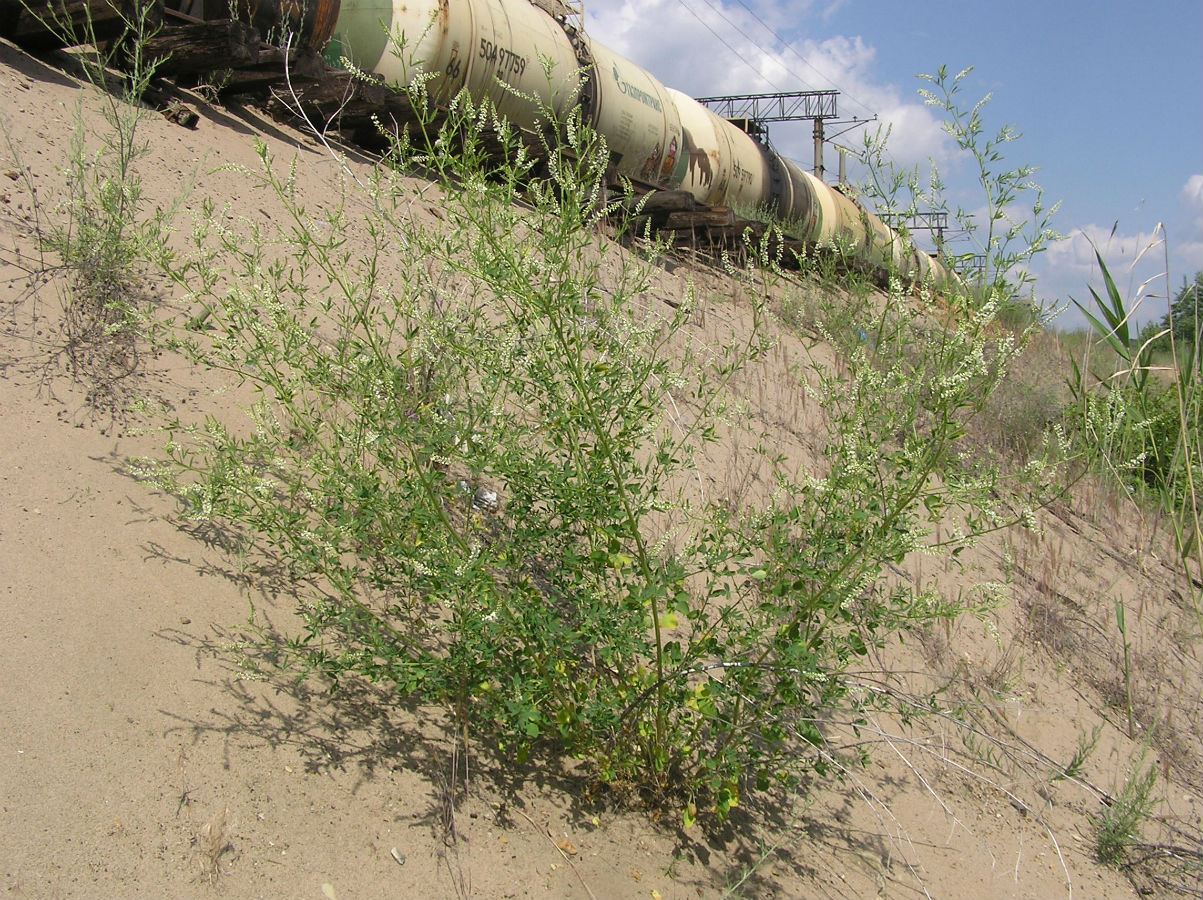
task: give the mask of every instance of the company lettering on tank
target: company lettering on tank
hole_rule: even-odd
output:
[[[659,112],[661,111],[661,103],[656,97],[636,87],[628,82],[622,80],[616,67],[612,67],[612,74],[621,92],[637,100],[647,106]]]
[[[737,160],[733,162],[732,173],[735,179],[741,183],[747,185],[752,185],[754,180],[754,172],[742,167]]]

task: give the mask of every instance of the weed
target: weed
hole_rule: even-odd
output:
[[[1127,732],[1129,739],[1135,739],[1135,723],[1133,707],[1132,677],[1130,653],[1131,645],[1129,639],[1126,621],[1126,608],[1122,597],[1116,597],[1114,606],[1117,628],[1120,632],[1123,653],[1122,664],[1122,673],[1124,685],[1124,703],[1127,715]]]
[[[998,171],[994,168],[1002,158],[1003,149],[1022,136],[1012,125],[1004,125],[990,138],[985,137],[982,110],[991,98],[987,95],[968,110],[960,104],[961,83],[972,71],[972,67],[961,71],[950,80],[946,66],[941,66],[934,75],[920,75],[933,89],[919,91],[926,103],[945,114],[945,129],[955,140],[959,149],[970,154],[975,164],[986,207],[984,228],[963,210],[957,210],[955,219],[975,245],[974,252],[984,255],[986,261],[980,281],[982,289],[997,295],[1002,306],[1011,308],[1033,279],[1026,269],[1030,261],[1062,237],[1050,226],[1061,203],[1045,207],[1043,191],[1032,179],[1038,168],[1026,164],[1012,170]],[[1031,197],[1031,208],[1022,215],[1016,215],[1015,206],[1026,197]],[[933,174],[932,181],[939,184],[938,174]],[[1020,306],[1031,306],[1020,299]]]
[[[1062,425],[1065,407],[1069,401],[1069,393],[1055,365],[1061,361],[1059,348],[1046,332],[1037,329],[1018,362],[988,401],[987,413],[974,435],[983,449],[995,453],[1003,465],[1011,461],[1019,466],[1043,452],[1055,427]]]
[[[1108,865],[1121,866],[1126,862],[1129,851],[1140,845],[1140,827],[1149,817],[1156,803],[1153,792],[1157,779],[1156,768],[1151,764],[1144,769],[1144,762],[1147,751],[1147,745],[1133,773],[1125,782],[1118,795],[1112,797],[1103,810],[1094,820],[1095,832],[1095,853],[1098,860]]]
[[[142,183],[136,165],[149,151],[141,130],[146,113],[140,102],[158,63],[142,56],[143,41],[158,26],[153,3],[134,3],[122,9],[120,37],[110,42],[98,40],[90,16],[79,22],[54,14],[54,8],[26,7],[67,45],[86,45],[77,56],[84,76],[96,89],[90,96],[100,99],[103,125],[90,126],[81,96],[65,172],[66,192],[53,211],[38,216],[40,248],[55,257],[70,281],[63,295],[64,316],[63,353],[73,376],[89,385],[89,401],[93,409],[122,415],[126,397],[121,383],[139,367],[147,301],[136,270],[147,249],[161,242],[169,212],[146,216],[142,208]],[[118,77],[111,68],[119,62],[124,72]]]
[[[1060,204],[1046,207],[1042,190],[1032,177],[1038,169],[1030,165],[1000,170],[1005,148],[1022,136],[1012,125],[1004,125],[991,137],[986,137],[983,110],[991,98],[989,94],[967,110],[961,103],[962,82],[972,71],[972,66],[950,77],[946,66],[940,66],[936,73],[917,76],[931,87],[919,90],[924,101],[945,116],[944,128],[976,167],[985,207],[984,224],[969,211],[959,208],[951,213],[958,229],[972,243],[969,251],[957,254],[941,243],[938,250],[953,260],[954,268],[964,270],[977,255],[986,261],[977,277],[969,279],[970,292],[982,302],[995,302],[1001,321],[1026,331],[1041,320],[1032,303],[1021,296],[1034,279],[1027,268],[1031,260],[1063,237],[1050,226]],[[888,215],[905,220],[911,216],[948,212],[941,177],[933,161],[926,179],[920,177],[919,169],[898,170],[884,153],[890,134],[888,128],[866,135],[862,155],[868,167],[868,178],[860,187],[861,194],[877,202]],[[1018,210],[1019,204],[1030,201],[1030,209]]]
[[[1079,736],[1078,746],[1068,762],[1063,766],[1058,767],[1052,776],[1052,782],[1064,779],[1073,780],[1082,776],[1086,762],[1095,750],[1102,732],[1102,725],[1096,727],[1088,738],[1084,735]]]

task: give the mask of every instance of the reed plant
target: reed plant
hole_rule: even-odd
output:
[[[1090,307],[1075,302],[1094,330],[1095,341],[1116,362],[1111,371],[1099,378],[1090,362],[1095,345],[1088,345],[1080,361],[1073,359],[1070,385],[1075,402],[1072,418],[1093,466],[1140,502],[1150,502],[1166,513],[1173,530],[1184,594],[1191,598],[1198,623],[1203,630],[1203,588],[1199,587],[1203,566],[1203,544],[1200,527],[1200,486],[1203,482],[1203,456],[1199,435],[1203,433],[1203,388],[1197,343],[1181,353],[1172,328],[1137,335],[1132,318],[1144,296],[1143,287],[1134,301],[1129,301],[1119,289],[1099,251],[1095,251],[1104,291],[1089,288],[1093,302]],[[1172,366],[1154,366],[1152,346],[1163,338],[1168,339]]]

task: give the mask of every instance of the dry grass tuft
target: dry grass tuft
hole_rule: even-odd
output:
[[[221,857],[228,851],[234,850],[227,831],[228,826],[229,808],[225,806],[200,828],[193,845],[201,865],[203,876],[211,886],[224,874],[221,868]]]

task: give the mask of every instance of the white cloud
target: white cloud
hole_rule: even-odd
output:
[[[588,6],[586,26],[588,35],[655,74],[668,86],[695,96],[713,94],[780,90],[787,75],[789,54],[759,51],[757,43],[770,44],[768,33],[746,10],[692,0],[687,4],[673,0],[624,0],[601,9]],[[760,17],[773,25],[777,17],[769,7]]]
[[[825,5],[824,9],[819,13],[824,22],[829,22],[840,9],[847,5],[850,0],[835,0]],[[796,17],[791,15],[792,21],[797,21]]]
[[[1203,174],[1193,174],[1187,180],[1181,190],[1181,194],[1189,206],[1195,207],[1200,214],[1200,221],[1203,222]]]
[[[1187,209],[1188,227],[1176,235],[1177,239],[1171,245],[1176,272],[1187,274],[1188,278],[1195,272],[1203,269],[1203,174],[1194,174],[1189,177],[1181,189],[1181,196]]]

